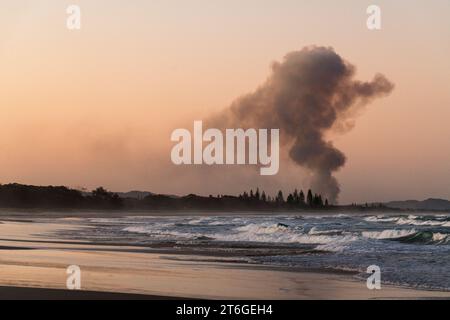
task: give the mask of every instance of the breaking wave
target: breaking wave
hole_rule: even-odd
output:
[[[400,230],[395,229],[391,230],[375,231],[370,231],[362,232],[362,235],[367,238],[373,239],[377,239],[381,240],[386,239],[396,239],[405,237],[410,236],[416,234],[417,231],[415,229],[407,230]]]
[[[450,227],[450,223],[449,221],[429,220],[423,219],[413,216],[414,217],[409,216],[408,218],[399,218],[396,223],[396,224],[400,225],[404,225],[425,226],[435,226]]]
[[[415,229],[404,230],[392,229],[390,230],[376,231],[366,232],[362,232],[363,236],[370,239],[385,240],[395,240],[403,243],[418,244],[438,245],[443,244],[448,244],[450,241],[449,234],[442,233],[438,232],[428,231],[418,231]]]
[[[335,242],[344,243],[355,241],[358,237],[350,236],[337,236],[317,233],[317,234],[304,233],[300,230],[283,224],[255,224],[251,223],[251,224],[236,228],[231,234],[219,234],[215,236],[216,239],[224,241],[237,241],[254,242],[277,243],[287,243],[310,244],[327,244]]]
[[[422,232],[417,232],[399,239],[399,241],[406,243],[414,244],[418,244],[437,245],[448,244],[450,239],[449,238],[449,234],[446,234],[437,232],[425,231],[420,231]]]
[[[368,216],[370,217],[365,217],[364,220],[368,222],[391,222],[396,221],[400,218],[396,217],[392,217],[378,216]]]

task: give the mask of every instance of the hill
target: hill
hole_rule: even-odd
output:
[[[441,211],[450,210],[450,201],[442,199],[436,199],[431,198],[421,201],[415,200],[397,201],[393,201],[385,203],[385,206],[391,208],[409,210],[422,210],[437,211]]]

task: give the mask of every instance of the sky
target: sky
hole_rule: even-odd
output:
[[[259,186],[273,193],[279,189],[308,188],[308,171],[285,162],[276,177],[260,177],[255,169],[244,174],[234,169],[215,169],[214,174],[185,167],[175,167],[170,160],[170,134],[175,129],[184,127],[191,129],[194,120],[205,119],[229,106],[236,98],[253,91],[269,76],[272,63],[283,59],[286,54],[310,45],[331,46],[340,56],[357,67],[356,79],[368,81],[377,73],[382,73],[396,85],[390,96],[373,101],[357,116],[355,129],[344,134],[330,133],[329,139],[347,156],[347,164],[336,175],[341,186],[340,203],[368,202],[435,197],[450,199],[450,2],[446,0],[415,1],[409,0],[384,1],[380,0],[311,1],[303,0],[193,0],[189,1],[161,0],[77,0],[1,0],[0,7],[0,167],[0,183],[14,182],[39,185],[62,185],[90,189],[101,185],[114,191],[145,190],[161,193],[235,194]],[[373,3],[382,9],[382,30],[371,31],[366,28],[366,8]],[[66,28],[67,8],[71,3],[81,7],[81,30],[71,31]]]

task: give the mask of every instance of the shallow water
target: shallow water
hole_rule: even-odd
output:
[[[170,247],[211,248],[223,250],[235,256],[242,254],[242,261],[254,263],[316,269],[327,269],[353,271],[358,272],[360,277],[367,277],[366,270],[369,265],[378,265],[381,269],[382,282],[410,287],[446,290],[450,290],[450,214],[416,214],[412,215],[358,214],[321,215],[312,214],[308,215],[244,216],[174,217],[136,217],[87,219],[83,222],[94,227],[70,233],[66,232],[65,237],[96,241],[146,245],[150,247],[163,243]],[[308,249],[307,253],[295,250]]]

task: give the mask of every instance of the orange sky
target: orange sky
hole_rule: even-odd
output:
[[[396,86],[392,94],[371,104],[357,119],[355,129],[344,135],[329,137],[348,157],[347,165],[337,174],[342,187],[341,202],[381,201],[395,199],[438,197],[450,198],[450,43],[450,2],[446,0],[420,1],[376,1],[382,8],[382,31],[369,31],[366,27],[366,7],[374,1],[346,0],[310,1],[286,0],[210,1],[204,0],[114,1],[2,0],[0,15],[0,115],[3,120],[0,129],[0,183],[15,182],[44,185],[48,184],[90,188],[100,185],[119,191],[135,189],[172,193],[234,193],[260,185],[272,192],[281,187],[308,187],[308,173],[287,163],[274,178],[255,177],[257,171],[243,175],[233,171],[216,173],[219,180],[212,181],[211,176],[175,167],[170,163],[170,132],[176,128],[188,125],[230,105],[235,98],[252,91],[268,77],[272,61],[281,60],[286,53],[313,44],[334,47],[337,53],[356,66],[358,79],[369,81],[376,72],[384,73]],[[82,30],[68,31],[65,24],[67,5],[78,3],[82,11]]]

